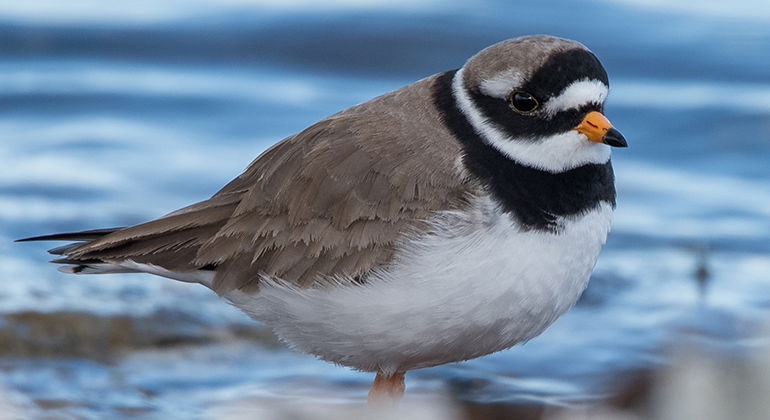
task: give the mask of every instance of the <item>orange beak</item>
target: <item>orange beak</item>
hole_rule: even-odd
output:
[[[595,111],[587,113],[581,123],[574,129],[586,136],[589,141],[606,144],[615,147],[627,147],[628,145],[622,134],[614,128],[607,118],[602,113]]]

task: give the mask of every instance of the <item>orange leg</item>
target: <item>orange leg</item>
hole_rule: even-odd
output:
[[[384,375],[378,371],[368,394],[368,402],[370,406],[393,406],[398,404],[402,397],[405,389],[404,380],[405,372],[397,372],[391,375]]]

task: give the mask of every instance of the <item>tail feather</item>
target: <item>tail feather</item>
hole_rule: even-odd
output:
[[[64,245],[50,249],[47,252],[53,255],[66,255],[70,252],[83,245],[86,242],[80,241],[82,242],[75,242]]]
[[[104,261],[97,259],[74,259],[66,257],[68,253],[94,240],[124,228],[116,227],[90,230],[75,232],[62,233],[38,236],[20,239],[14,242],[47,241],[74,241],[74,242],[47,250],[51,254],[64,256],[64,258],[57,258],[49,262],[60,264],[68,264],[67,266],[58,268],[60,271],[68,273],[84,273],[94,264],[98,266],[104,265]]]
[[[64,240],[72,242],[50,249],[49,253],[59,256],[51,262],[66,265],[59,270],[68,273],[87,274],[145,272],[184,281],[200,283],[206,285],[211,284],[217,261],[197,261],[197,254],[201,245],[216,235],[230,218],[240,202],[240,194],[229,194],[210,199],[187,207],[160,218],[137,225],[123,228],[112,228],[46,235],[21,239],[16,242]]]
[[[70,274],[103,274],[126,273],[135,273],[140,271],[123,267],[119,265],[106,263],[96,263],[92,264],[68,265],[58,267],[58,271]]]
[[[89,230],[77,232],[62,233],[45,235],[26,238],[16,240],[15,242],[44,241],[77,241],[81,242],[94,240],[106,235],[122,229],[122,227],[118,227],[114,228],[109,228]]]
[[[95,264],[104,263],[104,261],[99,259],[74,259],[64,257],[66,258],[59,258],[48,261],[51,263],[60,264],[80,265]]]

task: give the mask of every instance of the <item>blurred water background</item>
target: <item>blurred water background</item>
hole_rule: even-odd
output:
[[[333,366],[285,349],[268,333],[202,287],[144,275],[67,276],[45,263],[48,244],[12,244],[12,239],[44,233],[127,225],[150,219],[211,195],[271,144],[329,114],[434,73],[459,67],[475,51],[500,40],[525,34],[546,33],[576,39],[590,47],[604,63],[612,80],[607,115],[628,139],[631,147],[614,153],[619,195],[614,227],[590,285],[580,304],[541,336],[522,346],[481,359],[409,373],[407,400],[445,393],[474,404],[531,403],[570,408],[612,397],[634,373],[668,364],[669,349],[688,345],[733,359],[769,344],[762,327],[770,315],[770,5],[765,0],[672,2],[661,0],[528,1],[340,0],[322,3],[305,0],[141,0],[120,6],[112,1],[39,1],[0,2],[0,396],[9,404],[32,418],[142,418],[183,419],[215,417],[230,407],[262,401],[361,401],[372,376]]]

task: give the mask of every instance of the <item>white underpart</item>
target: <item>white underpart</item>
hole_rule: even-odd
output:
[[[586,80],[575,81],[564,89],[559,95],[548,100],[544,105],[545,112],[549,115],[554,115],[559,112],[573,109],[577,109],[588,104],[602,104],[606,100],[608,93],[608,87],[602,81],[585,79]]]
[[[464,69],[460,69],[454,76],[453,85],[453,91],[459,107],[481,138],[488,144],[494,147],[509,158],[519,163],[535,168],[554,173],[563,172],[590,163],[606,163],[609,159],[611,154],[609,146],[599,143],[589,141],[585,135],[575,130],[570,130],[566,132],[542,138],[514,138],[506,134],[490,121],[473,102],[465,88],[462,75]],[[573,90],[568,93],[566,89],[563,95],[553,99],[558,99],[567,94],[573,99],[577,92]],[[595,97],[587,97],[584,103],[595,101]],[[565,98],[561,103],[567,103]]]
[[[587,214],[559,219],[561,228],[557,234],[535,230],[524,231],[488,197],[477,198],[473,210],[466,212],[445,212],[433,219],[431,233],[405,240],[392,265],[369,276],[364,285],[352,284],[305,289],[299,289],[276,280],[265,279],[258,294],[232,292],[225,296],[252,317],[267,324],[285,341],[295,348],[326,360],[368,371],[396,372],[469,359],[504,349],[535,337],[576,302],[585,287],[610,227],[612,207],[602,203]]]

